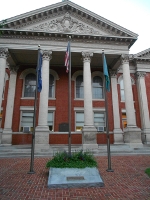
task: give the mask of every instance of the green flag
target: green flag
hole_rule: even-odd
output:
[[[102,53],[103,61],[103,73],[105,77],[105,85],[106,91],[110,91],[110,81],[109,77],[107,64],[104,52]]]

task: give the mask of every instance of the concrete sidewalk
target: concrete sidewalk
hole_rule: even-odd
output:
[[[95,156],[98,163],[98,169],[101,175],[104,182],[104,187],[77,188],[57,189],[50,189],[47,187],[48,177],[48,169],[45,168],[46,163],[49,159],[49,157],[35,157],[34,162],[34,169],[36,173],[31,175],[27,173],[30,168],[30,157],[20,158],[0,158],[0,199],[3,200],[68,200],[131,200],[150,200],[150,179],[144,172],[146,168],[150,167],[150,155],[131,155],[117,156],[111,155],[111,165],[114,172],[107,172],[108,164],[107,156]]]

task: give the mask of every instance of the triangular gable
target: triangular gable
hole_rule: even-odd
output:
[[[48,6],[20,15],[7,19],[7,21],[4,28],[6,29],[25,30],[33,30],[37,29],[38,31],[41,27],[41,31],[46,24],[53,26],[57,21],[57,25],[56,32],[61,30],[62,29],[58,29],[58,26],[61,25],[59,28],[61,28],[62,25],[66,25],[64,20],[63,22],[63,17],[65,17],[68,12],[70,16],[72,20],[72,22],[71,20],[72,25],[70,30],[68,29],[68,33],[74,30],[75,32],[75,26],[78,25],[78,34],[82,33],[81,29],[84,27],[84,35],[87,31],[88,34],[93,35],[106,35],[111,36],[109,35],[128,38],[132,38],[135,40],[137,39],[138,35],[112,22],[86,9],[70,1],[67,0]],[[67,32],[67,30],[63,26],[62,32]],[[51,27],[48,32],[54,32]],[[55,19],[54,20],[53,24],[51,19]],[[58,20],[60,19],[61,21]]]

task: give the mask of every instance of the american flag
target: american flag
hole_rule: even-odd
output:
[[[70,49],[70,42],[68,42],[68,44],[65,56],[65,63],[66,71],[68,74],[69,70],[69,63]]]

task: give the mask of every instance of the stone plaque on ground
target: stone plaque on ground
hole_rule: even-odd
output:
[[[49,172],[48,183],[48,187],[51,188],[61,188],[80,187],[103,187],[104,185],[103,181],[97,168],[93,167],[93,168],[86,167],[88,168],[81,169],[77,168],[50,168]]]

